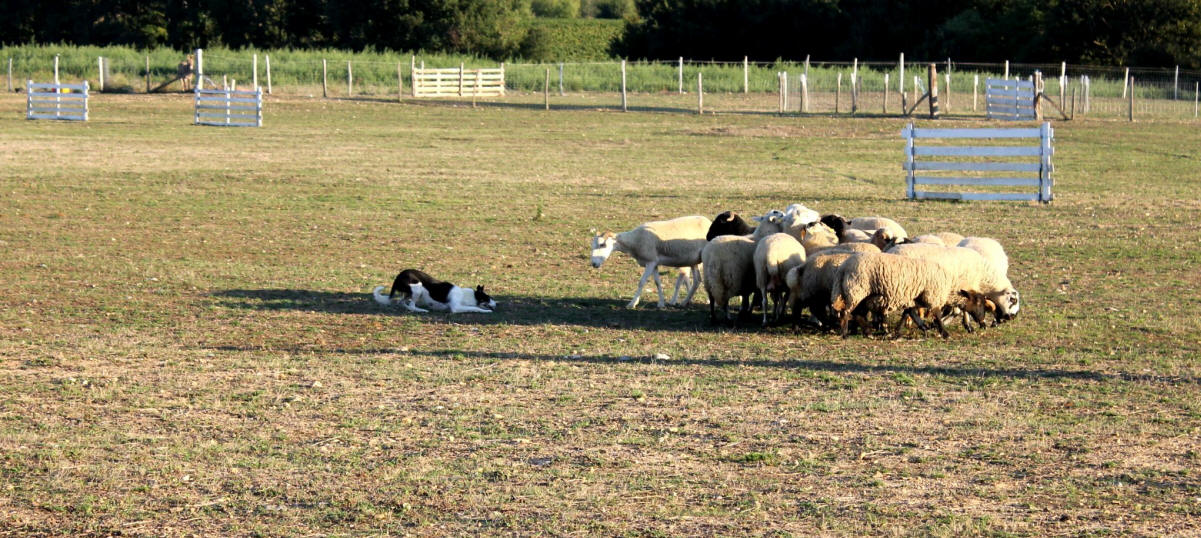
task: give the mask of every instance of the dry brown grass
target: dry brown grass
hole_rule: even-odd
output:
[[[901,200],[899,120],[553,111],[520,105],[479,107],[292,99],[271,100],[262,130],[190,127],[190,102],[176,97],[97,96],[88,125],[24,121],[20,96],[0,96],[0,388],[0,534],[248,535],[369,534],[740,535],[1193,534],[1201,502],[1197,271],[1201,188],[1196,125],[1081,122],[1057,125],[1057,200],[1053,205],[912,203]],[[1016,322],[974,336],[955,331],[950,339],[848,340],[786,329],[712,330],[701,298],[688,309],[625,311],[638,271],[618,256],[597,272],[586,265],[588,228],[623,229],[661,216],[781,207],[797,200],[827,212],[891,215],[918,233],[944,229],[996,237],[1007,246],[1026,307]],[[374,306],[367,292],[410,265],[462,284],[485,283],[502,303],[495,315],[411,315]]]

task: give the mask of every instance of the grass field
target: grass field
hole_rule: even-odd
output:
[[[899,119],[612,112],[582,99],[569,109],[544,112],[537,94],[483,106],[274,98],[260,130],[193,127],[187,96],[96,96],[87,124],[25,121],[23,96],[2,94],[0,106],[0,535],[621,535],[1174,535],[1201,533],[1201,272],[1201,166],[1196,123],[1058,122],[1054,204],[904,202]],[[640,270],[620,254],[596,271],[586,263],[589,228],[623,230],[646,220],[732,209],[755,213],[794,202],[845,215],[888,214],[916,234],[944,230],[995,237],[1006,245],[1024,309],[1014,322],[973,335],[954,329],[951,338],[849,339],[788,329],[710,329],[703,292],[689,308],[625,310]],[[410,265],[464,285],[485,284],[501,304],[493,315],[411,315],[372,304],[368,292]]]

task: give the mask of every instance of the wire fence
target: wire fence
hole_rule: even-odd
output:
[[[911,107],[926,89],[929,65],[936,65],[941,113],[953,116],[985,116],[984,91],[987,78],[1030,78],[1041,72],[1046,96],[1068,115],[1076,117],[1197,120],[1201,72],[1173,68],[1130,68],[1078,65],[957,62],[885,62],[827,61],[723,62],[680,59],[673,61],[538,63],[504,63],[507,96],[484,101],[547,99],[585,95],[598,106],[728,113],[783,113],[901,115],[902,98]],[[412,66],[424,66],[425,58],[402,53],[355,53],[332,51],[225,52],[203,53],[204,84],[248,88],[256,83],[272,94],[338,98],[410,98]],[[106,55],[29,53],[7,57],[7,90],[20,92],[25,80],[71,82],[88,80],[96,91],[131,93],[185,91],[185,83],[177,79],[185,53],[159,50],[146,53],[100,49]],[[435,56],[427,67],[497,67],[496,63],[475,58]]]

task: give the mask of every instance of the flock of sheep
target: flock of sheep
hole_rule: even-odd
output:
[[[623,233],[593,232],[591,262],[598,269],[613,252],[625,252],[645,268],[629,308],[635,308],[648,281],[652,279],[659,293],[659,308],[665,305],[659,267],[679,268],[671,304],[689,304],[701,281],[709,298],[711,323],[731,322],[749,316],[753,306],[761,306],[764,326],[781,319],[790,306],[794,327],[802,322],[830,330],[837,327],[844,338],[854,326],[866,335],[884,328],[890,314],[900,312],[891,333],[900,337],[907,321],[925,332],[931,322],[945,338],[948,334],[944,323],[958,319],[969,333],[973,322],[981,327],[1013,319],[1020,307],[1019,294],[1008,278],[1008,257],[997,240],[945,232],[911,237],[896,221],[882,217],[844,218],[833,213],[824,216],[800,204],[753,217],[756,227],[729,210],[712,220],[700,215],[646,223]],[[728,304],[733,297],[742,298],[738,316],[731,321]],[[678,301],[682,287],[687,289],[683,301]]]

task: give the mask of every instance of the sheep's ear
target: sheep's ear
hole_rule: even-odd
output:
[[[769,222],[774,223],[778,223],[782,220],[776,215],[772,215],[767,218],[768,223]]]

